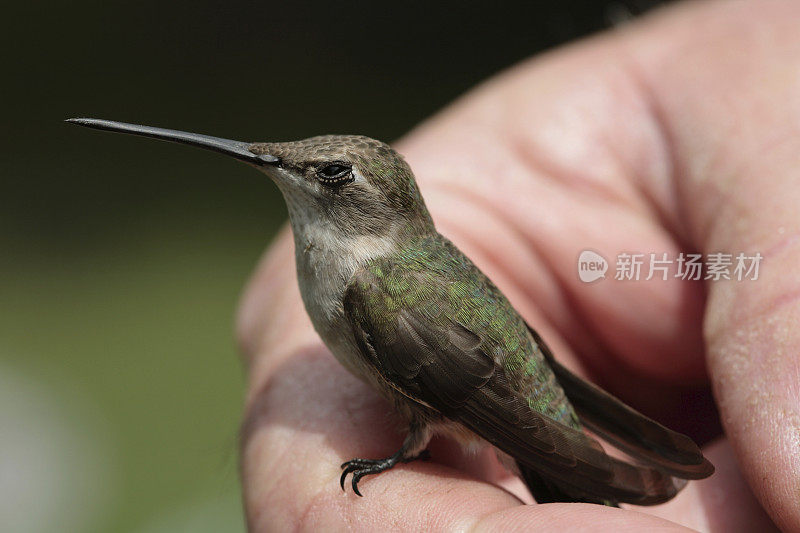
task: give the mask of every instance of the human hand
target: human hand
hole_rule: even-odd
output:
[[[620,510],[585,504],[519,505],[531,500],[520,481],[501,470],[490,450],[469,458],[443,439],[431,444],[432,461],[407,464],[361,481],[364,499],[338,488],[339,464],[353,457],[384,457],[398,449],[402,437],[386,403],[337,364],[314,332],[299,299],[291,241],[286,230],[272,245],[246,291],[239,318],[239,334],[251,377],[241,446],[246,517],[251,530],[295,528],[422,529],[590,529],[613,530],[687,526],[707,530],[763,530],[773,527],[763,509],[783,529],[800,529],[800,363],[798,264],[800,260],[800,188],[795,177],[800,166],[800,4],[779,1],[686,3],[605,34],[529,61],[487,82],[411,133],[396,146],[412,166],[439,231],[456,243],[501,288],[524,317],[544,336],[557,356],[579,372],[589,369],[611,392],[678,429],[708,436],[719,423],[703,399],[702,389],[712,386],[726,435],[703,449],[718,471],[709,479],[692,482],[673,500],[661,506]],[[577,254],[587,247],[611,259],[621,252],[666,252],[672,259],[680,252],[760,252],[763,256],[759,280],[700,282],[672,280],[580,282],[575,273]]]

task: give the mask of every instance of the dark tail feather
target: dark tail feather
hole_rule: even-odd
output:
[[[597,499],[586,496],[579,496],[571,495],[558,485],[542,476],[535,471],[521,463],[517,461],[517,464],[520,474],[537,503],[574,502],[592,503],[618,507],[617,501],[609,500],[605,500]]]
[[[603,390],[575,375],[557,361],[539,335],[529,326],[530,331],[549,363],[570,402],[585,426],[613,445],[631,456],[668,474],[685,479],[701,479],[709,476],[714,472],[714,468],[694,442],[687,436],[669,429],[638,412]]]

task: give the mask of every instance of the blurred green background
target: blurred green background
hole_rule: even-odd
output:
[[[285,216],[283,201],[269,182],[253,170],[212,153],[147,140],[94,132],[62,123],[67,117],[88,116],[174,128],[244,140],[288,140],[326,133],[360,133],[391,141],[481,80],[524,57],[605,27],[627,13],[638,14],[657,2],[533,1],[503,6],[414,3],[327,2],[83,1],[67,3],[19,2],[4,5],[2,154],[0,184],[0,531],[242,531],[237,465],[237,434],[244,381],[233,338],[233,318],[242,284]]]

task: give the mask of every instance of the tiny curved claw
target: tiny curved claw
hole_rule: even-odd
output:
[[[386,469],[388,465],[382,467],[378,466],[386,460],[376,460],[356,458],[342,464],[340,467],[344,469],[340,477],[340,485],[343,491],[345,481],[348,474],[353,473],[353,477],[351,483],[354,493],[363,498],[362,493],[358,490],[358,482],[366,475],[378,473]]]
[[[426,449],[415,457],[403,458],[402,450],[387,458],[378,460],[355,458],[341,464],[343,471],[340,477],[340,485],[343,491],[345,490],[344,485],[347,475],[353,473],[351,484],[354,493],[360,497],[364,497],[358,489],[358,484],[362,478],[368,475],[376,474],[390,469],[400,462],[405,463],[413,461],[417,459],[427,459],[429,455]]]
[[[354,493],[358,495],[359,497],[363,497],[363,496],[358,489],[358,483],[362,477],[357,473],[353,475],[352,482],[352,486]]]
[[[340,478],[340,485],[343,491],[344,489],[344,483],[347,475],[352,472],[358,469],[358,465],[355,460],[351,460],[344,463],[340,467],[344,469]]]

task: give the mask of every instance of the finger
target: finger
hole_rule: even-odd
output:
[[[667,35],[655,32],[630,43],[663,117],[663,129],[671,140],[678,191],[683,200],[685,224],[699,249],[705,252],[760,252],[764,257],[758,281],[723,281],[710,283],[704,330],[708,348],[708,363],[725,427],[748,481],[777,524],[787,530],[800,529],[800,506],[796,505],[800,478],[800,424],[800,333],[796,326],[800,317],[800,288],[796,269],[800,261],[800,189],[797,185],[797,170],[800,166],[800,40],[797,36],[800,8],[796,2],[740,3],[720,9],[698,10],[691,23],[703,26],[703,32],[689,32],[687,21],[675,15],[670,22],[672,31],[693,54],[657,46],[654,40]]]
[[[752,493],[737,464],[735,454],[726,440],[719,440],[704,448],[704,455],[716,466],[715,474],[709,478],[689,483],[677,497],[666,503],[658,506],[638,509],[642,512],[667,519],[678,521],[682,524],[700,531],[720,532],[735,531],[756,531],[765,532],[778,530]]]
[[[618,532],[665,531],[687,532],[692,530],[660,518],[635,511],[611,508],[588,504],[576,504],[555,503],[543,505],[520,506],[510,509],[505,509],[485,516],[473,527],[476,532],[516,532],[539,531],[601,532],[613,531]]]

